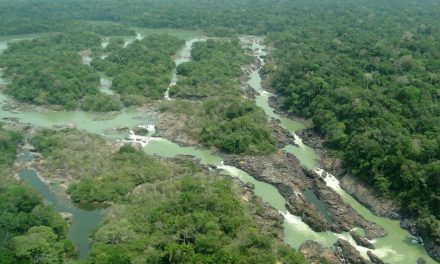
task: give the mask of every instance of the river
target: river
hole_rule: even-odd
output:
[[[355,245],[349,233],[339,234],[328,232],[315,232],[298,217],[286,212],[285,201],[276,188],[269,184],[257,181],[250,175],[234,167],[223,165],[221,158],[208,150],[198,149],[191,147],[182,147],[166,139],[151,137],[143,149],[147,154],[171,157],[182,154],[195,156],[200,159],[201,163],[216,166],[228,174],[255,185],[255,193],[283,214],[285,218],[285,241],[295,249],[307,240],[314,240],[329,248],[339,238],[345,238]],[[87,113],[80,111],[51,112],[45,113],[28,110],[12,111],[5,107],[12,99],[0,93],[0,119],[6,118],[40,127],[71,126],[86,130],[92,133],[103,135],[110,140],[117,140],[127,135],[123,133],[107,134],[106,130],[125,127],[133,127],[137,125],[152,125],[154,121],[154,114],[135,111],[127,109],[119,113],[113,114],[105,114]],[[333,177],[327,177],[328,185],[332,188],[363,217],[382,226],[389,235],[373,241],[376,248],[373,253],[391,263],[403,263],[414,264],[419,257],[423,257],[428,263],[436,263],[427,254],[422,246],[413,242],[414,238],[406,231],[398,227],[400,222],[376,216],[340,188],[337,179]],[[58,211],[73,213],[73,222],[69,232],[69,238],[78,247],[82,258],[87,255],[89,247],[88,233],[100,222],[105,211],[101,209],[87,210],[71,203],[66,196],[58,191],[56,186],[48,186],[37,177],[36,173],[30,170],[22,170],[20,176],[41,193]],[[280,120],[282,126],[293,134],[299,129],[304,127],[303,123],[279,116],[268,104],[271,94],[263,90],[258,69],[252,73],[249,83],[260,94],[256,99],[256,104],[264,110],[268,117]],[[318,169],[319,156],[313,149],[303,144],[300,138],[296,137],[297,146],[289,145],[284,150],[295,155],[303,165],[309,168]],[[190,59],[191,46],[194,42],[204,40],[200,36],[188,38],[185,45],[176,56],[176,65]],[[262,60],[265,55],[265,48],[260,39],[250,42],[254,54]],[[322,202],[312,194],[306,193],[309,199],[319,207]],[[367,249],[362,247],[355,246],[365,257]],[[0,41],[0,53],[6,46],[5,41]],[[177,82],[177,76],[173,72],[173,79],[170,87]],[[111,83],[100,83],[108,91]],[[137,38],[143,37],[137,33]],[[0,78],[0,82],[5,81]]]

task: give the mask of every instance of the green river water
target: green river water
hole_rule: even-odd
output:
[[[191,155],[199,158],[201,163],[216,166],[232,176],[255,185],[255,193],[282,213],[285,218],[285,241],[294,248],[298,248],[305,240],[315,240],[325,246],[331,246],[339,238],[345,238],[355,245],[353,240],[348,233],[340,234],[329,232],[314,232],[298,217],[286,212],[285,201],[276,188],[269,184],[258,181],[248,174],[234,167],[223,165],[221,157],[217,156],[208,150],[203,150],[190,147],[182,147],[166,139],[151,137],[149,143],[144,147],[144,151],[151,155],[158,155],[164,157],[172,157],[178,155]],[[125,110],[117,114],[103,114],[87,113],[80,111],[71,111],[43,113],[29,110],[17,111],[10,111],[3,107],[13,100],[0,93],[0,119],[11,119],[41,127],[72,126],[105,136],[111,140],[119,139],[127,135],[119,134],[105,134],[106,130],[123,127],[133,127],[137,125],[154,124],[153,113],[145,113],[132,110]],[[427,254],[422,245],[414,243],[414,238],[406,231],[399,227],[399,222],[374,215],[339,187],[338,181],[333,177],[327,177],[328,185],[334,189],[339,195],[359,213],[366,218],[382,226],[389,235],[374,242],[376,249],[372,252],[390,263],[414,264],[419,257],[423,257],[428,263],[436,263]],[[88,235],[99,223],[107,210],[88,206],[73,205],[57,186],[50,186],[43,182],[33,170],[22,170],[19,177],[26,181],[40,192],[48,202],[54,206],[59,212],[67,212],[72,214],[73,221],[69,231],[68,238],[78,247],[81,257],[86,257],[90,244]],[[292,133],[304,127],[302,123],[280,116],[273,111],[268,102],[271,95],[263,90],[259,73],[254,71],[249,82],[252,87],[261,94],[256,98],[256,104],[264,110],[269,118],[274,118],[281,121],[281,125]],[[285,151],[292,153],[307,167],[317,169],[319,157],[313,149],[303,144],[300,139],[296,136],[296,146],[290,145],[286,147]],[[181,63],[189,59],[191,43],[203,40],[197,32],[167,31],[168,33],[177,35],[188,40],[186,44],[176,56],[176,62]],[[312,192],[305,192],[306,197],[326,214],[325,207]],[[249,42],[256,56],[265,56],[264,47],[259,42]],[[0,54],[7,46],[5,41],[14,41],[18,38],[0,39]],[[138,39],[144,35],[157,32],[153,30],[146,30],[137,35]],[[367,249],[357,246],[356,247],[365,257]],[[31,157],[24,152],[21,158],[25,161]],[[104,83],[107,93],[110,84]],[[173,75],[173,80],[177,82],[177,76]],[[0,84],[5,81],[0,78]]]

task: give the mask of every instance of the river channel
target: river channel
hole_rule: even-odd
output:
[[[315,232],[298,217],[291,214],[286,210],[285,200],[274,186],[269,184],[257,181],[250,175],[235,167],[223,165],[222,158],[207,150],[190,147],[183,147],[164,138],[148,137],[148,144],[144,145],[144,150],[147,154],[165,157],[171,157],[182,154],[195,156],[204,164],[215,166],[232,176],[240,178],[244,182],[252,182],[255,186],[255,193],[285,216],[285,241],[295,249],[307,240],[314,240],[330,248],[338,238],[343,238],[351,242],[364,257],[368,249],[354,245],[354,241],[348,233],[340,234],[329,232]],[[0,119],[27,123],[39,127],[62,127],[69,126],[74,127],[105,136],[110,140],[118,140],[128,135],[121,133],[107,134],[109,129],[132,127],[139,125],[154,125],[154,113],[146,113],[128,109],[116,114],[100,114],[77,111],[49,112],[45,113],[28,110],[11,110],[5,106],[13,100],[5,95],[0,94]],[[382,226],[388,235],[373,242],[377,249],[371,251],[388,263],[403,263],[414,264],[419,257],[423,257],[428,263],[436,263],[427,254],[423,246],[416,243],[414,238],[406,231],[400,228],[398,221],[376,216],[340,188],[336,178],[330,176],[326,178],[327,185],[331,187],[363,217]],[[24,170],[20,172],[20,177],[39,191],[48,203],[52,204],[58,212],[67,212],[72,214],[73,221],[69,231],[68,238],[79,248],[81,258],[87,256],[90,245],[88,237],[91,230],[97,226],[105,214],[106,209],[86,208],[72,204],[67,197],[55,186],[48,185],[39,178],[33,170]],[[299,129],[305,127],[302,123],[277,115],[269,105],[269,99],[271,94],[263,90],[258,70],[254,70],[249,81],[250,86],[260,94],[256,99],[256,104],[264,110],[268,117],[278,119],[282,127],[294,134]],[[284,150],[296,156],[304,166],[314,169],[318,169],[319,157],[315,150],[303,144],[300,138],[296,136],[296,142],[297,146],[289,145]],[[202,36],[192,36],[186,35],[186,44],[175,57],[176,65],[190,60],[191,47],[194,42],[205,40]],[[262,39],[254,38],[246,38],[252,40],[246,44],[253,50],[254,55],[264,62],[265,50]],[[0,39],[0,53],[7,47],[6,42],[16,40],[15,39]],[[308,194],[309,198],[319,207],[320,201],[312,194]],[[178,81],[178,77],[174,72],[170,88]],[[108,91],[111,84],[105,81],[101,84]],[[23,160],[29,159],[29,155],[23,152]],[[0,85],[6,81],[0,78]],[[163,99],[170,99],[166,93]],[[137,39],[143,37],[138,33]],[[126,45],[130,45],[129,39]]]

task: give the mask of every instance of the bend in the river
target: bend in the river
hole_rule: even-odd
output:
[[[315,232],[298,217],[287,212],[285,205],[285,200],[274,186],[255,180],[252,176],[237,168],[223,165],[221,158],[208,150],[198,149],[191,147],[182,147],[166,139],[151,137],[144,149],[147,154],[171,157],[181,154],[194,156],[200,159],[202,163],[216,166],[234,177],[238,177],[245,182],[252,182],[255,186],[255,193],[282,213],[285,217],[285,241],[296,249],[307,240],[314,240],[325,246],[331,246],[339,238],[344,238],[348,240],[354,245],[354,241],[349,234],[338,234],[330,232]],[[0,118],[7,118],[41,127],[72,126],[86,130],[92,133],[104,135],[108,138],[113,140],[123,138],[122,134],[106,134],[107,130],[123,127],[133,127],[137,125],[153,124],[153,115],[133,110],[125,110],[117,114],[106,114],[86,113],[82,111],[51,112],[45,113],[30,111],[17,111],[3,108],[13,100],[0,93]],[[327,184],[332,188],[363,217],[380,225],[386,230],[388,236],[373,241],[377,249],[372,252],[390,263],[415,263],[418,257],[422,257],[429,263],[435,263],[427,254],[422,245],[412,243],[413,238],[408,232],[400,228],[398,221],[376,216],[340,188],[336,178],[327,176]],[[89,245],[88,238],[88,231],[97,225],[102,216],[101,211],[90,211],[97,214],[97,219],[88,220],[81,208],[72,205],[70,201],[63,195],[58,195],[38,178],[34,171],[22,171],[22,179],[26,180],[44,196],[46,200],[50,201],[58,211],[63,212],[67,211],[73,214],[73,224],[69,231],[69,237],[79,249],[82,257],[87,255]],[[277,119],[281,121],[281,126],[293,133],[304,126],[300,123],[280,116],[270,107],[268,102],[271,95],[262,89],[260,73],[256,70],[252,74],[249,83],[260,94],[256,99],[256,104],[264,109],[268,117]],[[312,168],[316,168],[319,157],[313,149],[303,144],[300,138],[296,136],[296,142],[298,146],[289,145],[284,150],[295,155],[303,165]],[[180,56],[176,56],[176,64],[181,60],[188,60],[192,43],[202,40],[198,37],[187,41]],[[261,39],[257,39],[251,43],[256,56],[264,63],[265,47],[261,43]],[[365,256],[366,248],[355,246]],[[4,42],[0,42],[0,53],[6,46]],[[173,80],[177,81],[176,77],[173,73]],[[137,38],[142,37],[138,33]]]

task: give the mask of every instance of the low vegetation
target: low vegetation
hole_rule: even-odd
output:
[[[265,216],[262,201],[254,197],[248,203],[241,199],[243,190],[229,178],[214,172],[210,173],[191,160],[180,158],[165,160],[149,157],[142,151],[127,145],[111,153],[102,138],[77,130],[69,129],[60,131],[42,130],[30,141],[42,154],[49,172],[59,171],[65,178],[74,175],[75,181],[68,189],[74,201],[113,201],[113,207],[104,222],[93,235],[94,241],[92,249],[86,263],[131,263],[141,261],[149,263],[277,263],[305,263],[304,257],[278,240],[282,225],[278,220],[268,220],[269,228],[262,228],[262,222],[257,221],[256,215]]]

